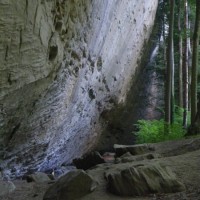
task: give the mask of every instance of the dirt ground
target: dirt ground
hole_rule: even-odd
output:
[[[104,172],[109,168],[111,164],[103,165],[99,165],[93,169],[87,171],[98,181],[99,185],[95,191],[84,197],[80,200],[123,200],[121,199],[130,200],[200,200],[200,138],[196,138],[194,139],[182,139],[184,140],[165,142],[151,145],[155,148],[155,152],[161,155],[161,158],[150,160],[147,162],[158,162],[163,165],[170,167],[180,181],[185,184],[186,190],[182,192],[171,194],[154,194],[144,197],[122,197],[116,196],[107,192],[106,187],[106,181],[104,178]],[[50,185],[47,183],[28,183],[25,181],[20,180],[16,180],[12,182],[15,184],[16,188],[14,192],[4,197],[0,197],[0,200],[42,200],[45,192]]]

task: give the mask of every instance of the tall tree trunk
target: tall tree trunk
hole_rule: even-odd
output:
[[[188,108],[188,84],[189,82],[188,73],[189,75],[188,70],[188,37],[187,33],[188,27],[188,4],[187,0],[185,0],[184,5],[185,9],[184,22],[184,28],[185,32],[184,43],[183,66],[183,106],[184,110],[183,117],[183,125],[186,129],[187,126],[187,122]]]
[[[188,39],[188,50],[189,60],[191,60],[192,54],[191,41],[189,36]],[[191,24],[190,17],[189,18],[190,14],[191,10],[190,12],[191,8],[189,7],[189,3],[188,6],[188,29],[190,33],[191,28]],[[191,66],[191,62],[189,62],[189,66]]]
[[[183,51],[182,42],[183,42],[182,35],[181,18],[181,4],[179,1],[178,8],[178,25],[179,41],[179,67],[178,71],[179,77],[178,76],[179,84],[179,93],[178,91],[179,98],[178,103],[179,107],[183,107],[183,83],[182,68],[182,64],[183,60],[182,62],[183,57],[182,55]]]
[[[199,46],[200,28],[200,0],[196,0],[196,15],[194,32],[193,39],[193,46],[192,63],[192,69],[191,86],[191,126],[193,126],[195,122],[197,111],[197,86],[198,68],[198,56]]]
[[[174,108],[174,52],[173,39],[174,21],[174,14],[175,0],[170,0],[170,10],[169,29],[168,41],[167,54],[167,67],[166,86],[166,91],[165,110],[165,122],[169,124],[173,122],[174,118],[174,112],[173,114]]]
[[[191,67],[192,65],[192,56],[191,39],[190,35],[191,27],[190,16],[189,18],[190,14],[190,11],[191,13],[189,3],[188,1],[188,37],[189,35],[188,40],[188,69],[189,69],[193,68]],[[190,98],[191,96],[191,72],[190,74],[191,70],[189,70],[188,75],[188,111],[192,110],[191,109],[191,100],[190,102],[191,98]]]
[[[164,12],[162,21],[163,21],[162,29],[163,43],[163,57],[164,61],[163,63],[165,66],[166,62],[166,24],[167,22],[166,17],[166,13],[165,15],[166,11],[165,4],[163,1],[163,12]],[[163,67],[165,67],[164,65]]]

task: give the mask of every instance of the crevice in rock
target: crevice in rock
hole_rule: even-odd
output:
[[[52,61],[55,59],[58,53],[58,47],[56,46],[51,46],[49,52],[49,60]]]
[[[13,129],[9,136],[8,141],[8,142],[13,138],[15,134],[18,130],[20,127],[21,123],[18,123]]]
[[[89,89],[88,94],[91,100],[94,100],[95,99],[95,95],[93,89]]]
[[[8,54],[8,50],[9,48],[7,44],[5,54],[5,59],[4,57],[5,61],[7,61]]]
[[[57,21],[55,26],[55,30],[59,32],[62,30],[62,21]]]

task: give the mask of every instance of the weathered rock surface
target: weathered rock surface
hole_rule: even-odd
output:
[[[139,155],[151,152],[152,151],[154,151],[154,149],[151,145],[147,144],[130,145],[123,145],[115,144],[114,147],[116,155],[116,157],[119,157],[128,152],[133,155]]]
[[[121,156],[117,158],[116,157],[115,163],[121,163],[119,162],[124,163],[129,162],[140,161],[148,159],[150,160],[152,159],[159,158],[162,156],[156,153],[149,153],[141,155],[138,155],[134,156],[128,152],[126,153]]]
[[[96,186],[97,188],[97,184],[92,178],[92,177],[87,174],[82,170],[77,170],[70,172],[65,175],[59,179],[58,180],[54,185],[50,186],[50,187],[45,194],[43,200],[56,200],[54,199],[61,200],[72,200],[77,199],[90,193],[95,190]]]
[[[15,189],[16,188],[14,184],[10,181],[0,181],[0,198],[3,196],[7,195],[13,192]]]
[[[27,179],[27,182],[32,182],[33,181],[38,183],[43,182],[47,182],[51,180],[47,174],[40,172],[36,172],[36,173],[29,175],[28,175],[26,179]]]
[[[179,192],[185,190],[185,188],[183,184],[178,181],[177,180],[175,176],[169,168],[165,167],[161,167],[159,163],[155,163],[157,164],[141,164],[128,168],[126,168],[114,171],[112,170],[108,171],[105,175],[108,181],[108,190],[113,193],[122,196],[143,196],[152,193],[166,193]]]
[[[85,153],[92,148],[97,140],[102,127],[99,121],[99,117],[103,110],[112,108],[113,106],[124,102],[134,74],[139,64],[144,45],[148,39],[153,26],[158,0],[145,1],[127,0],[120,1],[114,0],[33,0],[2,0],[0,4],[0,119],[0,147],[8,147],[3,157],[12,169],[12,173],[19,175],[32,166],[32,170],[43,171],[60,165],[64,162],[69,162]]]

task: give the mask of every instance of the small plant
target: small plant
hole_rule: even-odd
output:
[[[170,140],[174,140],[183,138],[186,133],[186,131],[185,131],[180,123],[175,123],[171,125],[167,125],[164,121],[163,119],[159,120],[151,120],[153,121],[147,120],[139,120],[137,124],[136,124],[139,129],[139,131],[135,134],[136,136],[136,143],[153,143]],[[167,126],[168,130],[168,133],[165,132],[165,130],[166,126]]]

